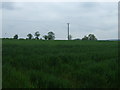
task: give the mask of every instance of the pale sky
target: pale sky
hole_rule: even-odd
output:
[[[78,38],[82,39],[81,38],[85,36],[83,35],[94,34],[97,38],[98,39],[104,39],[102,40],[111,39],[117,39],[118,37],[118,3],[116,2],[69,2],[23,2],[11,2],[7,3],[3,2],[5,3],[0,4],[0,14],[1,12],[3,16],[0,19],[2,19],[2,37],[12,37],[16,34],[18,34],[20,38],[27,38],[27,34],[30,33],[34,34],[37,31],[39,31],[41,35],[40,38],[44,35],[46,35],[49,31],[53,31],[55,33],[56,39],[62,40],[66,40],[67,38],[67,24],[69,21],[70,25],[70,33],[73,37],[73,39]]]

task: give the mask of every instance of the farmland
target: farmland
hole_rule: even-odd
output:
[[[3,88],[111,88],[118,87],[118,62],[117,64],[118,58],[118,42],[116,41],[86,41],[72,40],[68,41],[62,40],[60,41],[54,40],[4,40],[2,42],[3,47],[2,48],[2,74],[3,74],[2,78],[2,82]]]

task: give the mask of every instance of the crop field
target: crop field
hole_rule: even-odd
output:
[[[2,43],[2,82],[3,88],[112,88],[119,87],[118,84],[118,62],[117,64],[118,58],[118,42],[116,41],[89,41],[71,40],[67,41],[63,40],[60,41],[56,40],[25,40],[3,40]]]

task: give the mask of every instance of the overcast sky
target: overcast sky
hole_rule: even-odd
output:
[[[67,39],[67,25],[66,23],[70,22],[70,33],[73,37],[74,38],[80,38],[80,39],[85,36],[83,35],[93,34],[99,39],[117,39],[118,37],[118,3],[108,2],[62,2],[44,2],[46,3],[38,2],[16,2],[18,3],[12,2],[8,2],[10,3],[3,3],[2,7],[0,7],[0,13],[2,9],[3,11],[3,17],[1,18],[0,19],[2,19],[2,37],[12,37],[16,34],[18,34],[20,38],[27,38],[27,34],[30,33],[34,34],[37,31],[39,31],[41,35],[40,37],[47,34],[49,31],[53,31],[55,33],[56,39]]]

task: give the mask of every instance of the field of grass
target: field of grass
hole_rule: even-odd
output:
[[[112,88],[119,87],[118,84],[118,62],[117,64],[118,58],[118,42],[116,41],[77,41],[79,40],[73,41],[52,41],[32,40],[3,40],[2,43],[3,47],[1,48],[3,49],[2,54],[2,68],[3,72],[2,81],[3,88]]]

